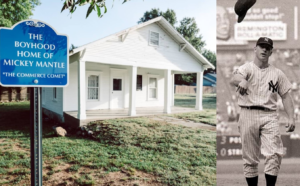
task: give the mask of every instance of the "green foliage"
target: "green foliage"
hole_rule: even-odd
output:
[[[193,45],[195,49],[201,53],[202,48],[205,46],[205,40],[204,42],[201,35],[199,35],[199,29],[195,20],[195,18],[184,18],[180,23],[179,27],[176,28],[179,33],[192,45]]]
[[[95,181],[93,177],[91,175],[85,174],[83,175],[78,178],[77,178],[79,176],[76,176],[74,177],[78,179],[75,179],[75,181],[76,183],[80,185],[89,186],[95,185]]]
[[[81,6],[89,4],[89,6],[86,14],[86,18],[92,13],[90,12],[96,11],[99,18],[103,17],[104,14],[107,13],[107,8],[105,4],[106,0],[70,0],[64,0],[64,2],[63,6],[61,10],[61,12],[67,9],[68,9],[71,14],[75,12],[78,6]],[[102,15],[101,9],[105,9],[104,10]],[[125,1],[123,3],[127,2],[127,0],[123,0]]]
[[[182,36],[200,52],[205,45],[205,41],[203,41],[202,37],[199,33],[199,29],[194,18],[184,18],[181,22],[180,20],[180,25],[177,27],[175,27],[176,22],[177,24],[177,19],[175,11],[171,9],[169,9],[165,12],[161,12],[159,8],[154,8],[149,11],[146,11],[143,16],[138,22],[138,23],[142,23],[150,20],[157,17],[162,16],[179,32]]]
[[[202,54],[209,62],[215,66],[216,69],[216,53],[206,49],[202,52]]]
[[[21,0],[15,1],[17,0],[12,1],[4,0],[0,0],[0,5],[1,3],[0,10],[0,27],[10,27],[14,25],[14,24],[18,22],[29,18],[32,14],[32,12],[36,6],[40,4],[40,0]]]
[[[80,166],[77,164],[76,164],[72,166],[67,170],[70,172],[77,172],[81,166]]]
[[[191,85],[192,83],[196,83],[196,73],[191,73],[193,74],[175,74],[175,84],[178,85]]]
[[[196,104],[196,95],[194,94],[175,94],[175,103],[174,101],[175,106],[183,107],[194,108]],[[204,94],[203,97],[203,109],[216,109],[216,94]]]
[[[69,49],[69,53],[70,52],[75,49],[78,48],[78,47],[73,44],[72,43]]]
[[[163,12],[159,10],[161,9],[158,8],[154,8],[149,11],[146,11],[143,16],[138,22],[139,24],[150,20],[160,16],[162,16]]]
[[[175,11],[171,9],[167,9],[167,11],[165,12],[160,11],[160,9],[158,8],[154,8],[149,11],[146,11],[143,16],[138,22],[139,24],[150,20],[160,16],[163,16],[174,28],[177,21],[177,19]]]

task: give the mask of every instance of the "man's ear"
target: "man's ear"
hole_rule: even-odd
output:
[[[271,56],[273,52],[273,49],[272,51],[271,49],[269,57],[270,56]]]

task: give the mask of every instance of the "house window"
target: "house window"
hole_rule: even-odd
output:
[[[150,31],[149,44],[153,46],[159,46],[159,33],[157,32]]]
[[[55,86],[53,89],[53,100],[56,100],[57,98],[57,88]]]
[[[122,91],[122,79],[115,79],[114,77],[113,82],[113,91]]]
[[[149,77],[149,78],[148,93],[149,91],[148,98],[151,99],[157,99],[157,78],[155,77]]]
[[[89,77],[88,75],[88,99],[91,100],[98,100],[99,98],[99,76],[94,75],[90,75]]]
[[[142,75],[137,75],[137,81],[136,90],[138,91],[142,91]]]

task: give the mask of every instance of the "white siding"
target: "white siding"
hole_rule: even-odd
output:
[[[64,106],[63,110],[66,111],[71,111],[78,110],[78,71],[78,62],[73,62],[75,63],[71,63],[69,67],[69,85],[66,87],[64,87],[64,96],[65,94],[64,101]]]
[[[125,73],[124,80],[124,94],[125,100],[124,104],[125,108],[129,108],[129,69],[124,66],[114,66],[96,63],[87,62],[86,67],[86,74],[90,73],[101,73],[100,78],[100,100],[86,100],[86,109],[89,110],[105,109],[109,109],[109,103],[111,91],[110,82],[110,68],[123,69],[128,69]],[[138,75],[142,75],[143,86],[142,91],[137,91],[136,96],[136,107],[144,107],[163,106],[164,100],[164,88],[163,71],[161,70],[138,68],[137,73]],[[73,111],[78,109],[78,95],[77,91],[78,87],[77,72],[77,63],[72,63],[70,66],[70,82],[69,86],[64,88],[65,94],[65,98],[64,111]],[[158,100],[147,100],[148,92],[148,75],[155,75],[158,79]]]
[[[142,75],[142,91],[137,91],[136,94],[136,107],[146,107],[163,106],[164,104],[164,77],[163,72],[162,70],[146,69],[138,69],[137,72],[138,75]],[[149,75],[157,75],[157,100],[148,100],[148,79]]]
[[[112,39],[105,41],[99,41],[87,46],[85,54],[83,59],[87,61],[101,62],[104,63],[124,65],[136,65],[139,67],[152,68],[165,69],[169,69],[183,71],[196,72],[201,70],[201,66],[197,59],[188,53],[184,49],[181,53],[179,43],[177,43],[160,27],[155,23],[136,30],[129,33],[124,42],[121,41],[120,37],[116,37]],[[148,42],[150,30],[160,33],[160,44],[158,47],[150,46]]]
[[[86,50],[70,57],[70,61],[75,61],[81,59],[82,61],[86,61],[86,76],[92,71],[100,74],[100,93],[99,100],[86,100],[86,110],[106,109],[110,109],[111,81],[111,68],[128,69],[124,75],[124,107],[128,109],[129,103],[129,73],[130,71],[128,67],[134,65],[138,67],[137,72],[138,75],[142,75],[143,81],[143,87],[142,91],[137,91],[136,96],[136,107],[147,107],[164,106],[164,73],[163,69],[170,69],[179,72],[198,72],[202,70],[201,62],[184,50],[180,52],[180,43],[178,43],[167,34],[158,24],[154,23],[136,30],[129,33],[123,43],[120,36],[116,36],[111,39],[98,41],[86,46]],[[70,63],[69,76],[69,86],[64,88],[64,96],[65,98],[63,108],[64,111],[73,111],[78,109],[78,66],[78,62]],[[158,85],[157,100],[148,100],[148,81],[149,75],[156,75]],[[155,47],[149,45],[149,31],[154,31],[159,33],[159,46]],[[47,101],[47,103],[52,105],[55,103]]]
[[[58,114],[62,116],[63,114],[63,88],[56,88],[57,90],[56,99],[53,99],[53,90],[54,88],[53,88],[46,87],[42,88],[42,107],[47,109]]]

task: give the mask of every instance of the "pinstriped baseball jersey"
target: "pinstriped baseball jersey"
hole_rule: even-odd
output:
[[[281,96],[288,92],[291,88],[291,84],[283,72],[270,64],[267,68],[261,69],[256,65],[252,61],[241,66],[234,72],[242,75],[249,83],[248,89],[247,91],[248,95],[242,95],[238,94],[238,106],[259,106],[267,108],[273,110],[277,110],[277,97],[278,93]]]

